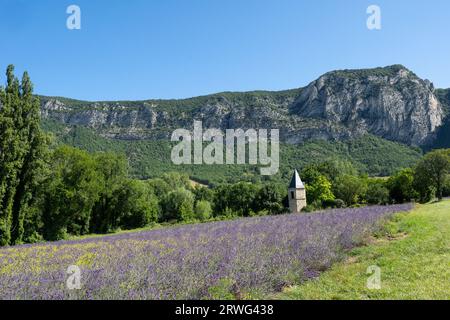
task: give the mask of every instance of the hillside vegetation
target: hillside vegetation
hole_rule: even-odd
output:
[[[226,182],[231,183],[239,181],[258,181],[262,179],[259,170],[259,166],[241,165],[174,165],[170,158],[172,144],[166,140],[134,140],[128,141],[103,138],[91,129],[80,126],[67,127],[55,121],[45,120],[42,125],[45,131],[54,133],[56,144],[63,143],[92,152],[105,151],[111,151],[126,155],[131,168],[130,174],[138,178],[148,178],[157,177],[168,171],[182,171],[195,180],[215,185]],[[392,142],[369,134],[356,138],[343,141],[335,141],[315,140],[296,145],[282,144],[280,148],[280,170],[278,174],[270,179],[286,184],[292,173],[293,168],[302,169],[308,164],[321,162],[334,159],[349,161],[361,172],[373,176],[388,176],[400,169],[413,166],[420,158],[422,153],[419,149]]]

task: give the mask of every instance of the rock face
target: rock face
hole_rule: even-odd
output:
[[[364,70],[334,71],[324,75],[304,88],[279,92],[224,93],[182,100],[155,100],[131,102],[85,102],[61,98],[41,97],[43,118],[55,120],[67,125],[80,125],[92,128],[104,136],[119,139],[167,139],[175,128],[192,129],[193,120],[202,120],[204,128],[236,129],[259,128],[280,129],[281,140],[295,144],[311,139],[343,139],[367,133],[371,133],[381,137],[411,145],[426,145],[434,140],[437,128],[443,124],[444,111],[431,82],[419,78],[403,66],[390,67]]]
[[[420,79],[410,71],[401,66],[393,66],[388,68],[369,70],[329,72],[312,83],[306,88],[295,102],[293,108],[294,112],[303,117],[327,119],[333,122],[341,123],[355,131],[368,132],[392,140],[415,145],[424,145],[431,141],[437,128],[442,125],[443,109],[435,94],[434,88],[431,82]]]
[[[446,114],[447,116],[450,112],[450,88],[448,89],[437,89],[436,92],[437,96],[443,107]]]

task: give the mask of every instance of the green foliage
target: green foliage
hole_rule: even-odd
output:
[[[189,221],[195,219],[194,206],[194,197],[193,193],[183,188],[179,188],[175,190],[170,192],[163,197],[161,205],[162,209],[161,220],[164,221],[169,221],[173,220],[182,221]]]
[[[416,189],[419,193],[421,200],[425,201],[429,198],[430,190],[435,190],[437,198],[442,201],[445,182],[447,176],[450,172],[450,149],[446,150],[436,150],[426,154],[422,160],[418,164],[415,170],[414,183]]]
[[[447,175],[447,176],[444,182],[443,191],[443,196],[446,197],[450,197],[450,175]]]
[[[195,197],[196,201],[205,201],[212,202],[214,199],[214,191],[207,187],[199,185],[197,185],[193,190]]]
[[[303,182],[307,184],[311,184],[315,182],[318,178],[322,176],[322,174],[317,167],[317,165],[313,164],[315,165],[309,165],[307,166],[302,170],[300,175],[301,175]]]
[[[257,193],[257,186],[246,182],[240,182],[232,185],[224,185],[220,186],[215,189],[214,208],[214,213],[219,216],[227,214],[228,210],[231,210],[236,216],[252,216],[257,210],[255,202],[255,196]]]
[[[332,201],[332,203],[331,207],[336,208],[344,208],[346,205],[344,201],[340,199],[336,199]]]
[[[46,138],[42,133],[40,127],[40,103],[33,95],[33,86],[27,72],[24,73],[21,82],[14,76],[14,66],[9,65],[6,72],[7,84],[5,88],[0,88],[0,246],[23,243],[25,231],[25,221],[29,219],[37,188],[42,178],[42,169],[46,151]]]
[[[236,297],[233,293],[233,288],[235,284],[235,282],[231,279],[225,278],[219,280],[216,285],[209,288],[208,291],[211,298],[211,299],[216,300],[234,300],[237,298]]]
[[[225,165],[221,166],[193,165],[175,166],[170,159],[172,143],[163,140],[123,141],[103,138],[91,129],[78,126],[69,127],[50,120],[39,122],[39,102],[32,94],[32,86],[28,73],[24,74],[21,83],[14,75],[14,68],[10,65],[7,70],[7,87],[0,89],[0,245],[62,239],[69,235],[82,235],[92,232],[104,233],[120,229],[141,228],[156,222],[206,220],[213,216],[227,218],[260,214],[280,214],[286,212],[286,186],[294,168],[303,168],[302,177],[306,183],[309,211],[329,207],[349,206],[366,203],[381,204],[409,201],[418,197],[423,201],[430,200],[436,193],[439,198],[450,195],[450,152],[446,150],[435,151],[426,155],[414,169],[397,169],[416,165],[422,151],[368,135],[344,141],[311,141],[298,145],[281,144],[279,173],[270,177],[261,177],[258,165]],[[227,93],[185,100],[157,101],[163,110],[176,115],[182,105],[186,112],[207,101],[225,99],[232,102],[244,99],[246,105],[257,107],[261,99],[269,96],[267,92],[254,92],[243,94]],[[284,99],[298,95],[298,90],[270,93],[270,99]],[[120,103],[130,108],[143,108],[149,101]],[[388,175],[398,172],[386,181],[379,179],[368,179],[367,175]],[[77,110],[85,108],[87,103],[79,101],[70,101]],[[54,134],[53,145],[49,144],[50,139],[41,132],[41,128]],[[400,65],[378,71],[383,73],[396,72]],[[194,184],[190,178],[207,183],[208,187]],[[345,70],[346,76],[362,76]],[[441,91],[440,97],[448,92]]]
[[[414,188],[414,170],[410,168],[401,170],[394,175],[388,179],[387,184],[386,184],[389,191],[390,198],[397,203],[401,203],[410,201],[416,198],[417,194]]]
[[[321,204],[325,202],[333,201],[335,197],[332,191],[332,185],[328,178],[324,176],[319,174],[308,184],[306,184],[306,188],[307,202],[309,203],[313,203],[317,202]]]
[[[145,140],[131,141],[117,140],[104,138],[90,129],[78,126],[67,127],[51,120],[45,120],[42,125],[45,130],[53,133],[57,142],[71,145],[92,152],[109,151],[121,154],[126,154],[130,165],[130,175],[135,178],[144,179],[161,177],[165,172],[183,172],[193,179],[215,186],[217,185],[242,181],[256,183],[269,180],[278,183],[283,183],[292,176],[292,168],[302,169],[312,164],[321,163],[325,164],[320,170],[330,181],[334,180],[336,174],[349,174],[366,173],[372,176],[389,176],[401,168],[413,166],[421,158],[421,151],[398,143],[392,142],[370,135],[343,141],[309,141],[298,145],[280,144],[280,169],[278,174],[270,177],[262,177],[259,170],[259,166],[247,165],[174,165],[170,158],[172,143],[166,140]]]
[[[335,183],[333,186],[333,192],[337,198],[341,199],[345,202],[347,206],[351,206],[361,202],[365,197],[367,190],[367,185],[365,179],[356,176],[346,175],[342,175],[337,178]]]
[[[306,207],[301,210],[306,213],[310,213],[322,209],[322,203],[318,201],[315,201],[315,202],[307,204],[307,206]]]
[[[368,77],[393,77],[397,75],[400,70],[407,70],[406,67],[400,64],[396,64],[398,65],[394,65],[387,67],[382,67],[367,69],[353,69],[355,70],[350,69],[334,71],[327,74],[329,74],[344,78],[352,79],[367,80]],[[410,77],[416,77],[415,74],[410,71]]]
[[[43,215],[44,227],[44,235],[46,239],[55,240],[63,238],[66,233],[76,235],[80,235],[88,233],[90,224],[91,212],[94,205],[98,201],[102,183],[102,178],[98,171],[94,160],[87,152],[66,146],[62,146],[53,152],[50,163],[52,170],[45,183]]]
[[[330,182],[334,182],[339,176],[344,175],[356,175],[359,173],[350,161],[336,158],[337,159],[330,159],[323,162],[315,163],[308,164],[302,171],[302,175],[303,179],[306,183],[311,183],[317,179],[317,176],[322,175],[327,178]]]
[[[254,200],[255,203],[254,208],[256,212],[262,212],[264,211],[270,214],[281,214],[287,211],[283,204],[283,200],[287,195],[284,187],[283,189],[276,185],[272,184],[266,184],[258,190]]]
[[[101,186],[99,190],[99,198],[92,209],[90,229],[91,232],[108,232],[118,227],[118,217],[121,213],[115,213],[114,206],[115,198],[117,195],[119,190],[125,182],[127,177],[127,163],[125,157],[111,153],[99,153],[94,156],[95,165],[101,179],[99,182]]]
[[[171,186],[164,180],[160,178],[154,178],[156,179],[151,179],[146,181],[150,190],[154,194],[160,199],[161,199],[172,190],[173,190]]]
[[[406,167],[411,167],[419,160],[422,155],[421,149],[408,147],[401,144],[389,141],[370,135],[365,136],[357,139],[351,140],[349,147],[349,152],[353,161],[361,174],[365,174],[366,173],[372,176],[379,176],[383,177],[391,175],[400,169]]]
[[[200,200],[195,203],[195,210],[194,208],[195,214],[195,218],[201,221],[205,221],[211,218],[212,214],[212,207],[209,201],[204,200]]]
[[[172,189],[177,188],[184,188],[188,190],[191,189],[191,182],[188,175],[183,173],[175,172],[171,172],[167,173],[164,173],[161,178],[169,185],[170,185]]]
[[[384,205],[389,203],[389,191],[387,187],[386,186],[386,181],[382,179],[369,179],[368,182],[366,196],[366,200],[368,204],[377,205]]]
[[[109,205],[110,207],[108,211],[114,219],[109,220],[112,222],[109,232],[113,228],[130,229],[141,228],[157,222],[158,216],[158,199],[151,193],[143,182],[135,180],[127,180],[124,184],[115,191],[112,198],[112,201]]]
[[[52,169],[43,185],[41,204],[34,209],[36,213],[36,230],[42,229],[42,234],[46,240],[57,240],[62,239],[69,235],[82,235],[92,232],[102,233],[109,232],[119,229],[127,229],[143,227],[157,221],[159,209],[157,197],[153,194],[149,184],[127,178],[127,164],[124,157],[110,153],[90,154],[85,151],[66,146],[58,147],[52,154],[49,165]],[[28,238],[36,238],[36,233],[31,233]],[[42,222],[37,218],[41,209]]]

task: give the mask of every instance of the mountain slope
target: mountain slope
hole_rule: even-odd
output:
[[[446,116],[443,121],[443,125],[437,130],[436,139],[433,144],[428,149],[435,148],[450,148],[450,89],[437,89],[437,95],[442,104]]]
[[[312,140],[346,140],[364,135],[368,133],[391,140],[411,145],[427,145],[434,141],[437,129],[442,123],[444,116],[444,110],[436,95],[433,85],[428,80],[422,80],[403,66],[396,65],[391,67],[362,70],[336,71],[328,73],[304,88],[278,92],[261,91],[242,93],[223,93],[182,100],[153,100],[130,102],[85,102],[62,98],[41,97],[43,117],[69,125],[81,125],[93,129],[102,136],[121,140],[168,139],[172,131],[178,128],[192,129],[193,120],[203,120],[203,128],[219,128],[223,130],[231,128],[278,128],[283,142],[291,144],[297,144]]]
[[[450,113],[450,88],[448,89],[438,89],[436,90],[436,94],[442,105],[446,114]]]
[[[203,128],[219,128],[223,130],[230,128],[279,128],[282,142],[280,153],[280,172],[273,179],[281,181],[288,179],[292,168],[300,169],[309,163],[333,159],[349,161],[361,172],[377,176],[387,176],[401,168],[412,166],[422,154],[416,145],[426,150],[436,147],[450,147],[450,90],[436,89],[430,81],[421,79],[400,64],[388,67],[362,70],[346,70],[329,72],[304,88],[276,92],[260,91],[237,93],[227,92],[181,100],[162,100],[91,102],[55,97],[41,97],[43,125],[46,130],[55,133],[57,142],[70,144],[91,151],[114,151],[126,154],[130,162],[133,175],[137,177],[154,177],[170,170],[187,172],[194,179],[214,184],[224,182],[244,180],[251,181],[260,180],[259,167],[246,165],[210,166],[206,165],[174,166],[170,160],[171,143],[170,138],[172,131],[179,128],[192,129],[194,120],[203,120]]]
[[[137,178],[144,178],[157,177],[168,171],[181,171],[187,174],[194,180],[208,184],[218,184],[227,182],[250,181],[258,181],[269,178],[260,175],[259,166],[243,165],[187,165],[177,166],[171,162],[170,155],[173,144],[166,140],[120,140],[101,137],[92,129],[81,126],[74,126],[68,127],[58,122],[50,120],[43,120],[43,129],[53,133],[58,143],[65,143],[91,152],[108,151],[125,154],[129,161],[131,169],[130,174]],[[282,143],[280,147],[280,171],[269,179],[285,184],[292,174],[292,168],[302,169],[306,165],[310,163],[317,163],[329,160],[349,161],[362,173],[366,173],[373,176],[387,176],[401,168],[412,166],[421,156],[420,150],[370,135],[365,135],[358,138],[340,141],[311,140],[307,142],[295,145]]]
[[[432,83],[427,80],[421,80],[413,73],[401,65],[396,65],[391,67],[366,70],[350,70],[329,72],[308,86],[294,103],[293,110],[303,117],[324,119],[343,124],[351,130],[358,132],[368,132],[384,138],[412,145],[425,145],[431,143],[437,128],[442,125],[443,109],[436,95]]]

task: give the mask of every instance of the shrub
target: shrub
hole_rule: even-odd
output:
[[[140,181],[134,180],[130,180],[121,188],[117,192],[114,196],[116,214],[120,217],[118,224],[120,228],[127,229],[139,228],[147,226],[152,223],[157,222],[158,216],[158,202],[156,196],[149,192],[145,185]]]
[[[287,208],[283,205],[283,201],[284,195],[280,188],[272,184],[267,184],[262,187],[257,193],[255,199],[255,206],[256,211],[260,212],[264,211],[265,213],[272,214],[281,214],[286,212]]]
[[[346,204],[345,206],[345,201],[344,201],[341,199],[335,199],[334,201],[336,209],[337,208],[345,208]]]
[[[322,203],[322,206],[325,208],[343,208],[346,206],[344,201],[340,199],[334,199],[332,200],[323,201]]]
[[[415,170],[415,177],[414,175],[416,189],[419,193],[422,200],[429,196],[429,190],[433,188],[439,200],[442,200],[445,182],[445,180],[450,171],[450,150],[435,150],[425,155],[418,164]]]
[[[243,182],[231,185],[223,185],[216,188],[214,198],[214,210],[216,215],[225,215],[226,210],[228,209],[235,213],[232,215],[243,216],[250,216],[253,212],[257,211],[255,197],[258,191],[258,187],[253,184]]]
[[[181,221],[187,221],[191,220],[195,218],[194,211],[194,196],[191,192],[187,190],[182,188],[178,188],[164,196],[161,203],[162,211],[161,216],[161,220],[164,221],[176,220]]]
[[[303,212],[312,212],[317,211],[321,209],[322,209],[322,201],[317,200],[313,202],[308,204],[305,208],[302,209]]]
[[[389,191],[386,186],[386,182],[381,179],[372,179],[368,181],[368,186],[366,196],[367,203],[375,205],[385,204],[389,203]]]
[[[355,176],[348,175],[344,175],[337,178],[334,186],[333,187],[333,191],[337,198],[341,199],[347,204],[345,205],[351,206],[361,201],[365,196],[367,190],[367,186],[365,180]]]
[[[181,173],[177,172],[170,172],[162,175],[162,180],[163,180],[173,188],[171,189],[178,188],[183,188],[188,190],[192,189],[192,185],[188,175],[186,174]]]
[[[413,186],[414,178],[414,169],[403,169],[395,174],[395,175],[389,178],[386,185],[389,190],[390,197],[393,201],[397,203],[401,203],[408,202],[417,197],[417,194]]]
[[[332,187],[331,183],[324,175],[319,175],[314,177],[314,178],[310,183],[306,185],[306,194],[308,203],[312,203],[317,201],[318,203],[322,203],[328,201],[334,200],[335,197],[331,189]]]
[[[173,190],[171,187],[167,182],[160,178],[154,178],[156,179],[147,180],[147,183],[152,193],[156,195],[159,199],[161,199],[171,191]]]
[[[151,193],[147,185],[143,181],[127,179],[120,185],[113,190],[111,194],[101,200],[94,209],[94,221],[96,221],[94,231],[103,233],[115,231],[120,228],[125,229],[141,228],[157,221],[158,217],[158,202],[156,196]]]
[[[200,220],[203,221],[210,219],[212,215],[212,208],[210,202],[205,200],[201,200],[196,202],[194,212],[195,210],[195,217]]]
[[[205,200],[211,202],[214,200],[214,192],[210,188],[199,185],[198,185],[194,188],[193,192],[195,196],[195,200],[198,201]]]

